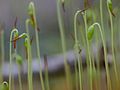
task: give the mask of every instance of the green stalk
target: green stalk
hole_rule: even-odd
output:
[[[117,68],[115,56],[114,45],[114,33],[113,24],[112,15],[110,11],[111,10],[107,10],[109,11],[110,20],[111,32],[111,43],[112,49],[113,63],[115,74],[115,78],[117,83],[116,87],[117,85],[117,89],[119,87],[118,83],[119,83],[118,73]]]
[[[98,87],[97,85],[98,89],[99,90],[101,90],[101,79],[100,74],[101,76],[100,67],[100,55],[101,54],[97,53],[96,62],[97,71],[96,69],[97,79],[96,77],[97,81]],[[95,36],[96,46],[99,46],[100,42],[99,44],[99,36],[98,38],[99,34],[100,33],[95,33]]]
[[[106,49],[107,51],[106,46],[103,34],[101,27],[99,24],[100,23],[94,23],[93,26],[97,25],[100,31],[101,37],[103,43],[104,53],[105,65],[107,77],[107,86],[108,90],[112,90],[111,86],[111,82],[109,72],[107,58],[107,53]]]
[[[39,45],[40,47],[39,42],[38,29],[37,23],[35,10],[35,6],[33,2],[30,2],[29,7],[29,12],[28,12],[31,18],[30,19],[34,28],[35,28],[35,34],[36,40],[37,54],[38,60],[42,61],[41,60],[40,55],[40,50]],[[45,89],[42,73],[42,69],[41,62],[40,63],[40,72],[39,70],[41,84],[42,88],[42,90],[46,90]]]
[[[9,77],[9,90],[13,89],[11,88],[12,84],[11,80],[12,81],[11,69],[12,71],[12,42],[11,42],[14,34],[18,35],[18,30],[17,29],[13,29],[11,32],[10,37],[10,44],[9,48],[10,48],[9,52],[10,58],[10,64]]]
[[[4,30],[2,30],[1,33],[1,66],[0,73],[1,71],[2,72],[2,68],[4,64]],[[3,79],[2,73],[0,75],[0,82],[4,80]]]
[[[83,17],[85,25],[85,29],[86,35],[87,46],[88,58],[89,66],[88,67],[88,71],[90,68],[90,74],[92,74],[92,70],[91,72],[92,68],[92,63],[90,55],[90,50],[88,38],[87,33],[87,29],[88,29],[87,25],[86,12],[85,10]],[[92,88],[92,78],[90,76],[90,90],[92,90],[93,86]]]
[[[103,17],[103,10],[102,6],[103,8],[102,1],[103,0],[100,0],[100,16],[101,22],[102,30],[104,30]]]
[[[67,85],[67,89],[70,90],[72,89],[72,85],[70,85],[70,69],[67,63],[66,54],[66,45],[65,41],[64,28],[62,18],[60,11],[61,0],[57,0],[56,3],[57,1],[57,9],[58,21],[60,33],[61,39],[62,48],[64,59],[65,72],[66,76]]]
[[[27,51],[28,55],[28,82],[29,90],[33,90],[32,76],[32,56],[31,51],[30,40],[29,29],[28,30],[29,21],[31,20],[27,19],[26,22],[26,31],[28,35],[27,39],[28,37],[27,43],[28,41],[28,47]]]
[[[35,31],[36,41],[37,53],[38,60],[42,61],[41,60],[40,55],[40,49],[39,45],[40,47],[39,43],[39,39],[37,27],[38,27],[37,24],[35,12],[35,9],[33,15],[34,13],[33,17],[34,15],[35,25]],[[40,77],[42,86],[42,90],[45,90],[44,83],[42,75],[42,70],[41,61],[40,64]]]
[[[21,75],[20,71],[22,70],[20,70],[21,66],[19,64],[18,67],[18,77],[20,90],[23,90],[22,87]]]
[[[79,82],[80,86],[80,90],[82,90],[83,86],[82,88],[82,75],[80,63],[82,62],[80,62],[79,49],[79,43],[77,35],[77,20],[76,22],[78,14],[82,13],[81,12],[81,10],[80,10],[76,12],[74,18],[74,27],[75,41],[75,49],[77,56],[78,65],[79,75],[79,80],[80,84]]]
[[[18,66],[18,77],[19,85],[19,89],[22,90],[22,86],[21,75],[21,66],[23,63],[22,59],[23,61],[22,57],[17,54],[17,52],[13,54],[13,58],[15,58],[16,63]],[[16,50],[16,49],[15,48],[15,50]]]

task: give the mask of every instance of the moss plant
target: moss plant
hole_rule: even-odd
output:
[[[12,40],[12,39],[11,37],[10,41],[14,41],[13,42],[19,39],[24,38],[25,40],[24,44],[27,49],[28,57],[28,82],[29,90],[33,90],[32,76],[32,62],[31,49],[30,43],[29,36],[27,33],[23,33],[16,38]],[[14,33],[16,30],[15,28]],[[11,47],[11,42],[10,45]],[[11,50],[10,49],[10,51],[11,51]],[[10,55],[10,57],[11,57],[11,56]]]
[[[11,90],[12,83],[11,85],[12,81],[11,83],[12,80],[12,76],[11,74],[12,70],[11,72],[12,68],[12,42],[11,41],[13,40],[13,36],[17,36],[16,37],[18,36],[18,31],[15,27],[11,32],[10,37],[10,47],[8,48],[10,48],[9,52],[10,58],[10,68],[9,73],[10,71],[9,76],[9,90]]]
[[[65,41],[64,28],[62,17],[60,10],[62,10],[60,8],[61,4],[61,0],[56,0],[57,5],[57,9],[58,21],[60,33],[61,39],[62,48],[64,60],[65,71],[67,84],[67,89],[70,90],[72,89],[72,85],[70,85],[71,81],[70,80],[70,69],[67,62],[66,55],[66,45]]]
[[[116,61],[115,56],[114,43],[114,35],[113,22],[112,17],[113,13],[112,6],[112,1],[111,0],[107,0],[107,6],[109,13],[110,19],[111,33],[111,41],[112,51],[113,61],[115,74],[116,84],[117,82],[117,89],[119,85],[118,86],[119,81],[117,69]]]
[[[91,36],[90,37],[88,40],[91,40],[93,36],[94,28],[95,25],[97,25],[100,31],[101,38],[102,40],[104,51],[104,53],[105,65],[107,77],[107,84],[108,90],[111,90],[111,82],[109,72],[107,60],[107,57],[106,46],[103,34],[101,27],[99,24],[100,23],[95,23],[89,27],[87,34]],[[91,35],[91,33],[92,33],[92,34]]]
[[[33,2],[30,2],[28,9],[28,13],[30,17],[30,22],[35,29],[36,43],[37,51],[37,55],[39,61],[40,59],[40,54],[39,41],[38,31],[37,28],[38,30],[37,22],[36,18],[35,7]],[[45,90],[44,83],[42,75],[42,71],[41,62],[40,63],[40,78],[42,89],[43,90]]]
[[[29,35],[25,33],[22,34],[18,37],[20,38],[24,38],[25,39],[25,43],[24,43],[27,49],[28,57],[28,82],[29,90],[33,90],[33,86],[32,75],[32,62],[31,49],[30,42]]]
[[[77,21],[76,22],[77,18],[78,14],[79,14],[83,11],[81,10],[80,10],[76,12],[74,18],[74,27],[75,41],[75,49],[77,56],[78,65],[79,69],[78,68],[79,72],[79,80],[80,86],[80,90],[82,90],[82,78],[81,74],[82,76],[81,67],[81,63],[80,65],[81,61],[80,63],[79,49],[80,45],[79,44],[77,33],[77,23],[76,25]]]
[[[91,73],[92,71],[92,62],[90,54],[90,45],[89,44],[87,32],[89,32],[87,30],[88,28],[87,24],[86,11],[84,11],[83,16],[84,21],[85,25],[85,33],[87,46],[87,50],[88,62],[88,70],[90,70],[91,72],[88,74],[92,74]],[[90,78],[90,90],[92,90],[92,78],[90,76],[89,80]]]
[[[9,86],[7,82],[5,80],[0,86],[0,90],[9,90]]]
[[[28,64],[28,71],[30,71],[31,73],[30,73],[31,75],[30,76],[28,75],[28,80],[29,80],[29,78],[32,78],[32,72],[30,68],[31,68],[31,64],[32,64],[32,56],[31,55],[33,54],[31,53],[31,46],[29,45],[29,48],[30,50],[28,50],[28,47],[27,47],[27,56],[29,54],[30,57],[27,58],[30,59]],[[28,37],[27,38],[28,38],[28,40],[30,43],[29,28],[28,28],[29,22],[31,21],[28,19],[26,20],[26,32],[28,34]],[[30,86],[30,84],[32,84],[32,81],[29,82],[29,90],[32,90],[34,88]],[[28,51],[29,51],[29,52]],[[31,79],[32,80],[32,79]]]

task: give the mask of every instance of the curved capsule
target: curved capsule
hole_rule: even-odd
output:
[[[94,34],[94,25],[92,25],[88,28],[87,37],[88,35],[88,40],[91,40]]]

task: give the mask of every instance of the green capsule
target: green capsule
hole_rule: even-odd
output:
[[[16,63],[19,65],[22,65],[23,61],[22,57],[18,54],[15,54],[14,52],[13,57],[14,58],[16,59]]]
[[[7,82],[5,81],[1,84],[0,89],[1,90],[9,90],[9,87]]]
[[[25,38],[24,45],[27,49],[28,47],[28,38]]]
[[[111,0],[107,0],[107,6],[112,15],[115,16],[114,11],[113,13],[112,1]]]
[[[21,56],[17,54],[16,56],[16,60],[17,64],[22,65],[23,64],[23,60]]]
[[[112,1],[111,0],[107,0],[107,4],[110,11],[112,10]]]
[[[30,16],[33,15],[34,11],[34,3],[32,2],[30,2],[28,8],[28,13]]]
[[[91,40],[94,34],[94,25],[93,25],[89,27],[88,30],[87,34],[88,40]]]

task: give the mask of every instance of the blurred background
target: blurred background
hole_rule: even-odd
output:
[[[49,55],[50,54],[54,54],[60,52],[61,52],[61,44],[59,31],[58,26],[57,16],[56,7],[56,0],[33,0],[35,4],[36,10],[36,14],[38,26],[39,26],[40,30],[39,34],[40,38],[41,55],[45,54],[45,53]],[[5,56],[6,60],[10,59],[7,57],[9,56],[7,52],[9,52],[9,40],[10,32],[13,28],[16,17],[17,17],[17,27],[20,33],[26,32],[25,31],[25,20],[30,17],[28,17],[27,8],[28,10],[28,5],[31,0],[0,0],[0,23],[5,31]],[[66,12],[64,14],[62,10],[63,16],[65,23],[65,30],[66,34],[67,49],[68,49],[72,48],[73,44],[71,38],[70,33],[73,32],[73,17],[77,9],[83,9],[83,0],[66,0],[65,5]],[[30,30],[31,34],[31,37],[33,37],[33,41],[32,46],[33,46],[33,50],[35,50],[35,43],[34,36],[35,38],[34,30],[32,29]],[[89,2],[93,5],[99,3],[98,0],[97,1],[89,0]],[[18,43],[18,48],[22,47],[21,41],[19,42]],[[19,52],[24,52],[24,49],[19,49]],[[36,57],[36,52],[34,52],[33,55],[33,57]]]
[[[60,36],[58,26],[57,16],[56,9],[56,0],[33,0],[35,4],[36,10],[36,14],[38,26],[39,26],[40,30],[39,34],[40,38],[41,55],[45,54],[54,54],[60,52],[61,52]],[[25,21],[28,17],[28,15],[27,11],[28,5],[31,0],[0,0],[0,23],[5,32],[5,45],[6,57],[5,55],[6,60],[10,59],[7,57],[9,56],[7,52],[9,52],[9,40],[10,32],[13,28],[16,17],[17,17],[17,27],[20,33],[26,32],[25,31]],[[71,33],[73,32],[73,18],[76,11],[84,8],[83,1],[84,0],[66,0],[65,3],[65,8],[66,12],[64,14],[62,10],[61,11],[63,14],[63,20],[64,18],[66,36],[67,48],[68,49],[72,48],[73,45],[70,34]],[[95,11],[96,13],[97,21],[101,20],[100,19],[99,10],[99,0],[88,0],[90,4]],[[103,11],[104,17],[107,17],[107,14],[105,13],[107,8],[106,6],[106,2],[107,1],[103,0],[103,7],[104,13]],[[35,42],[34,38],[35,36],[33,28],[31,31],[30,29],[31,35],[32,38],[33,36],[33,51],[35,47]],[[119,0],[114,0],[113,2],[113,6],[119,8]],[[34,52],[32,57],[36,57],[36,52]],[[18,48],[22,47],[22,45],[20,44],[18,44]],[[81,25],[83,22],[82,17],[80,23]],[[105,24],[107,24],[105,19],[107,19],[108,18],[104,18]],[[21,49],[18,51],[22,52],[25,51]],[[17,42],[20,43],[22,42]],[[57,48],[54,48],[55,47]]]

